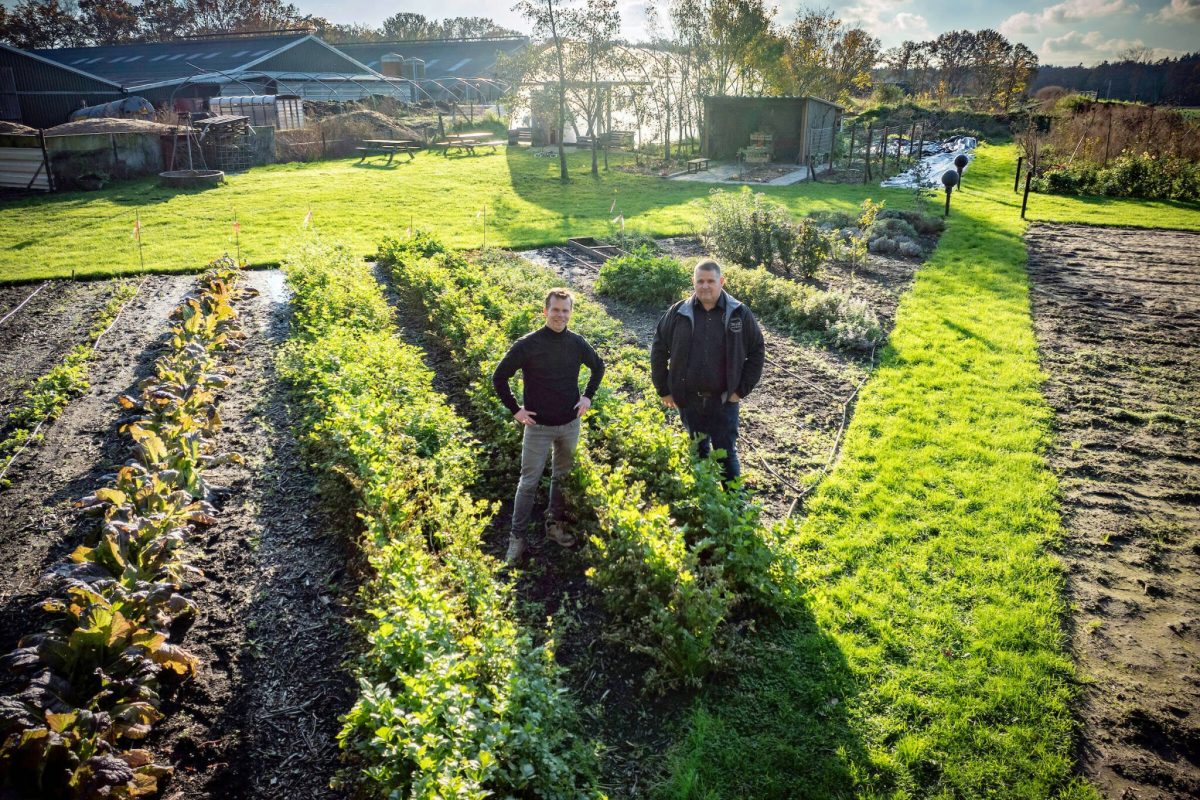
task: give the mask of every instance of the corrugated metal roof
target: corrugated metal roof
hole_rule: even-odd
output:
[[[198,72],[187,64],[201,59],[203,70],[228,71],[242,67],[248,62],[309,38],[309,33],[248,38],[189,40],[160,43],[145,43],[74,48],[40,49],[31,52],[64,65],[84,66],[89,72],[124,86],[133,86],[186,78]]]
[[[509,54],[524,47],[529,43],[526,38],[463,40],[434,40],[352,43],[333,45],[374,70],[379,70],[384,55],[395,53],[407,58],[419,58],[425,62],[425,74],[426,78],[493,76],[497,56],[501,53]]]

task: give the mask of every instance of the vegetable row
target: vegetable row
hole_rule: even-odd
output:
[[[49,596],[38,606],[50,619],[45,628],[22,639],[18,648],[3,659],[14,691],[0,698],[0,777],[47,798],[129,798],[153,794],[172,767],[155,762],[151,752],[136,746],[162,717],[162,693],[194,673],[196,660],[174,641],[173,631],[198,611],[185,592],[201,575],[192,563],[190,541],[196,528],[216,522],[205,473],[211,467],[240,460],[239,454],[218,451],[218,392],[227,386],[232,369],[224,363],[243,338],[234,304],[253,290],[237,288],[238,266],[228,257],[212,263],[193,290],[172,313],[169,346],[135,395],[118,399],[125,413],[121,430],[132,441],[131,457],[108,484],[75,505],[100,517],[99,532],[53,572]]]
[[[364,651],[353,666],[360,690],[339,737],[351,765],[337,781],[345,788],[355,783],[373,797],[480,798],[494,796],[580,797],[594,795],[595,754],[576,736],[573,703],[563,687],[551,640],[537,642],[513,620],[511,585],[500,575],[498,563],[479,548],[493,512],[468,494],[479,475],[479,451],[467,424],[432,387],[432,374],[421,360],[421,352],[398,338],[389,306],[369,267],[338,246],[314,242],[302,247],[284,266],[293,293],[294,331],[280,358],[280,374],[289,385],[299,411],[306,450],[321,470],[340,477],[345,491],[353,493],[364,528],[362,542],[372,573],[362,587]]]
[[[590,531],[588,576],[609,609],[620,640],[654,660],[646,684],[661,687],[695,683],[724,662],[733,633],[756,611],[776,611],[787,607],[784,575],[790,567],[771,531],[759,525],[759,509],[736,488],[722,487],[718,461],[696,459],[682,428],[667,419],[650,384],[647,353],[628,344],[621,326],[596,306],[578,298],[571,327],[591,341],[608,363],[604,387],[596,395],[573,473],[572,511]],[[538,313],[547,290],[561,282],[553,272],[505,254],[488,253],[472,261],[450,252],[424,233],[405,239],[387,239],[380,246],[380,257],[406,301],[424,310],[432,330],[451,352],[478,428],[492,447],[499,474],[514,475],[520,435],[509,414],[491,393],[490,374],[513,340],[541,324]]]

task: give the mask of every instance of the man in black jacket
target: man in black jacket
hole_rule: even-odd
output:
[[[693,275],[694,295],[673,305],[659,320],[651,349],[652,380],[665,406],[679,409],[681,418],[689,434],[702,436],[698,453],[703,459],[714,448],[725,450],[724,470],[726,481],[732,481],[741,474],[736,449],[740,401],[752,391],[761,377],[765,356],[764,340],[757,322],[748,308],[724,291],[725,280],[716,261],[705,259],[696,265]]]
[[[509,546],[505,561],[510,564],[517,563],[524,551],[526,530],[530,522],[538,485],[544,471],[547,458],[553,450],[551,488],[546,530],[549,539],[564,547],[571,546],[576,538],[564,528],[565,502],[562,487],[571,468],[580,433],[580,419],[588,410],[604,374],[605,364],[585,339],[567,328],[573,307],[573,296],[565,289],[552,289],[546,296],[544,307],[545,325],[515,342],[496,368],[492,378],[495,391],[516,420],[524,426],[520,481],[516,492]],[[518,404],[508,383],[518,369],[522,371],[524,385],[523,404]],[[586,388],[581,397],[578,386],[581,366],[587,366],[590,374]]]

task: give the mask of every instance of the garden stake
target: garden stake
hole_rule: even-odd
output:
[[[142,251],[143,243],[142,244],[140,217],[139,213],[135,210],[135,216],[134,237],[137,243],[137,248],[141,270],[145,270],[144,255]]]
[[[1026,175],[1025,186],[1020,215],[1021,219],[1025,219],[1027,204],[1031,186],[1032,170],[1027,170]]]
[[[1019,190],[1019,186],[1022,164],[1024,156],[1018,156],[1015,178],[1014,179],[1014,194]]]
[[[234,212],[232,226],[233,232],[235,239],[235,243],[237,262],[241,264],[240,247],[240,224],[236,217],[236,212]]]

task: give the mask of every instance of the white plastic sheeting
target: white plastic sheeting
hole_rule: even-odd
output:
[[[882,182],[880,186],[891,188],[942,188],[941,177],[946,170],[956,170],[954,163],[957,156],[965,154],[970,162],[974,157],[974,151],[978,143],[974,137],[966,136],[955,136],[941,142],[926,142],[922,148],[923,156],[913,167]]]

